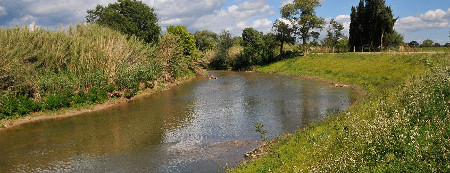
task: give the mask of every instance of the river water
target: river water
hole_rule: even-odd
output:
[[[144,97],[104,110],[82,114],[74,117],[41,121],[27,124],[0,132],[0,172],[223,172],[226,168],[234,166],[244,159],[244,154],[261,144],[261,136],[253,125],[262,121],[268,138],[272,139],[287,132],[292,132],[311,123],[322,119],[331,113],[347,108],[351,102],[354,93],[348,88],[335,88],[320,82],[270,74],[216,71],[210,71],[210,74],[215,75],[218,79],[199,78],[154,95]]]

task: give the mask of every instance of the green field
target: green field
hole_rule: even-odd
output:
[[[258,72],[275,73],[313,77],[348,84],[366,91],[366,95],[349,108],[323,121],[299,130],[295,133],[279,138],[262,147],[263,156],[240,165],[229,171],[238,172],[386,172],[449,172],[450,126],[450,57],[448,53],[442,54],[401,54],[379,53],[368,54],[354,53],[336,54],[310,55],[285,60],[257,69]]]

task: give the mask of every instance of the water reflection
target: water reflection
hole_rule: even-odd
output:
[[[218,76],[217,81],[201,78],[164,92],[101,111],[89,113],[69,118],[43,121],[0,132],[0,172],[39,172],[43,171],[60,172],[74,171],[81,172],[210,172],[223,171],[225,166],[232,166],[242,159],[242,154],[260,144],[260,137],[252,124],[262,121],[270,139],[287,132],[291,132],[295,130],[325,117],[328,112],[335,112],[349,106],[351,93],[348,89],[330,87],[322,83],[283,76],[254,73],[243,73],[212,71],[213,75]]]

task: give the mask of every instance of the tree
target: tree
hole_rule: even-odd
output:
[[[171,26],[167,27],[167,32],[179,36],[180,38],[179,42],[183,47],[184,51],[183,51],[185,56],[186,55],[188,56],[193,54],[193,52],[195,49],[196,48],[194,35],[190,34],[187,30],[186,26],[176,26],[169,25]]]
[[[393,17],[392,10],[390,6],[386,6],[385,4],[385,0],[366,0],[366,17],[369,19],[367,23],[369,27],[365,29],[369,30],[368,35],[373,45],[380,46],[380,48],[383,48],[383,45],[384,37],[386,33],[390,33],[394,31],[393,27],[397,19]]]
[[[389,33],[386,34],[384,39],[386,44],[385,43],[385,47],[396,47],[404,44],[404,37],[400,34],[398,33],[394,30],[393,32]]]
[[[350,43],[352,47],[362,50],[364,46],[374,49],[375,46],[383,48],[384,44],[392,44],[390,43],[386,43],[386,35],[395,32],[393,28],[397,18],[394,18],[391,7],[385,5],[385,0],[360,0],[359,4],[356,8],[352,7],[351,15],[350,34]]]
[[[337,47],[340,49],[342,49],[342,52],[349,51],[347,50],[348,48],[349,42],[349,38],[345,36],[343,36],[339,41],[338,39]]]
[[[211,31],[207,30],[202,30],[204,31],[196,31],[194,34],[196,42],[196,45],[199,50],[204,51],[209,49],[213,49],[216,45],[218,41],[218,35],[215,33]]]
[[[432,47],[434,42],[435,41],[429,40],[431,39],[427,39],[425,40],[424,40],[421,46],[422,47]]]
[[[273,61],[274,53],[274,49],[276,46],[276,39],[275,41],[276,35],[271,33],[264,35],[263,33],[256,30],[252,28],[246,28],[243,30],[242,37],[243,40],[242,45],[244,49],[243,54],[234,62],[233,67],[235,69],[245,69],[251,66],[256,65],[263,65],[269,63]]]
[[[234,40],[233,39],[230,32],[223,30],[221,34],[219,36],[217,45],[216,50],[216,58],[211,62],[210,67],[214,69],[227,69],[229,64],[229,62],[227,59],[228,55],[228,51],[233,45]]]
[[[363,51],[364,41],[365,43],[366,39],[364,36],[364,32],[365,32],[364,28],[366,27],[365,21],[365,10],[364,1],[360,0],[359,4],[356,8],[352,6],[351,15],[351,20],[349,32],[350,38],[349,36],[349,41],[350,47],[352,47],[354,51],[359,50],[359,51]]]
[[[291,3],[286,5],[281,8],[281,13],[282,17],[290,21],[293,26],[293,28],[302,40],[303,41],[303,45],[307,45],[308,42],[314,32],[313,29],[322,29],[325,23],[324,19],[316,16],[314,9],[322,4],[317,0],[295,0]]]
[[[450,43],[447,43],[443,46],[447,47],[450,47]]]
[[[436,47],[440,47],[441,46],[440,43],[434,43],[434,45],[432,46]]]
[[[338,22],[333,19],[332,18],[327,29],[327,35],[324,39],[325,46],[326,45],[332,47],[334,54],[334,49],[338,43],[338,41],[344,36],[342,32],[342,31],[344,28],[342,24]]]
[[[243,42],[242,46],[244,47],[243,54],[238,60],[238,62],[236,66],[239,68],[243,68],[248,67],[252,65],[261,63],[262,59],[262,52],[263,44],[262,33],[255,30],[256,29],[250,28],[245,28],[243,31],[242,36]]]
[[[272,29],[275,34],[275,36],[276,40],[280,42],[280,55],[283,55],[284,53],[283,51],[284,43],[292,44],[295,43],[295,37],[293,37],[294,29],[287,24],[281,20],[279,20],[277,19],[274,23]]]
[[[140,1],[132,0],[119,0],[115,3],[111,4],[105,7],[98,4],[95,10],[87,10],[88,15],[86,17],[87,22],[94,23],[112,28],[121,32],[128,35],[134,35],[145,42],[149,43],[153,43],[157,41],[159,37],[161,29],[157,23],[158,19],[157,15],[154,13],[154,9],[148,6]]]
[[[416,41],[410,41],[412,42],[408,43],[409,46],[414,47],[419,47],[419,43]]]

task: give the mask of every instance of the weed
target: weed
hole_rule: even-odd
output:
[[[268,131],[264,129],[264,124],[263,126],[262,122],[258,122],[260,123],[255,123],[254,126],[256,129],[255,131],[259,133],[260,133],[260,135],[263,140],[264,141],[268,140],[267,136],[265,135],[267,132]]]

